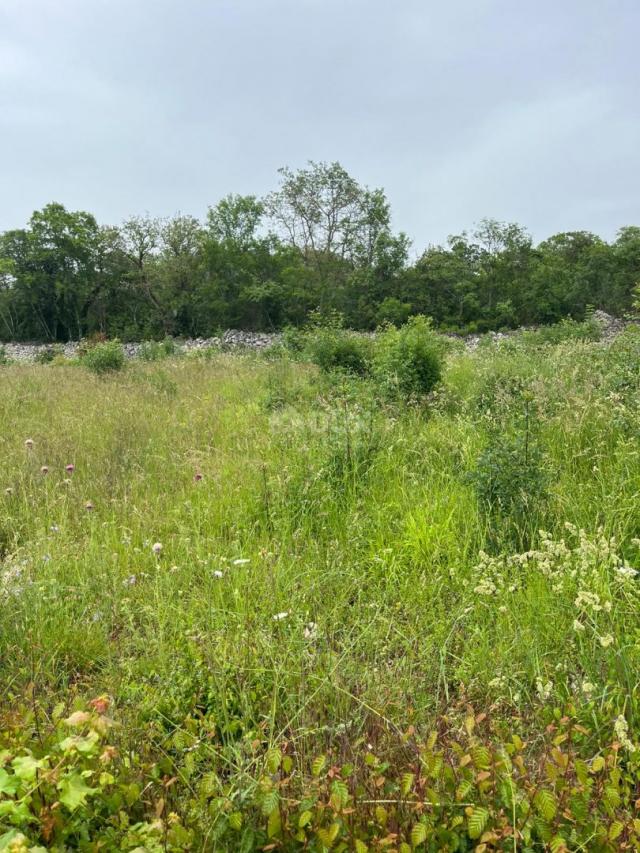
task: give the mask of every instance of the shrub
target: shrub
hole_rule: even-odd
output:
[[[357,375],[364,376],[370,372],[373,341],[365,336],[335,328],[320,328],[306,334],[305,354],[325,372],[329,372],[338,370]]]
[[[35,356],[34,361],[39,364],[48,364],[54,361],[59,356],[64,355],[64,350],[62,346],[58,344],[53,344],[55,345],[47,346],[38,350]]]
[[[168,337],[161,341],[149,341],[142,343],[138,352],[139,358],[145,361],[156,361],[168,358],[176,354],[177,350],[176,344],[172,338]]]
[[[430,320],[423,316],[415,316],[404,326],[398,329],[390,326],[380,333],[376,348],[373,369],[376,378],[383,389],[388,393],[405,397],[425,395],[432,391],[441,378],[442,345],[433,331]]]
[[[80,360],[83,365],[96,374],[103,374],[118,371],[122,369],[125,362],[124,353],[121,344],[117,339],[109,342],[99,343],[86,349],[80,356]]]

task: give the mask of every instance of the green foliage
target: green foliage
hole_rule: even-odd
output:
[[[103,374],[120,371],[125,366],[125,359],[122,347],[118,340],[98,343],[88,348],[80,357],[81,364],[91,371],[97,374]]]
[[[64,349],[60,346],[53,345],[42,348],[35,354],[35,363],[40,364],[48,364],[60,357],[64,355]]]
[[[304,328],[315,309],[343,314],[348,328],[369,332],[384,323],[403,325],[411,316],[428,315],[441,330],[457,333],[481,333],[491,330],[554,324],[553,330],[527,332],[532,343],[596,339],[601,332],[589,319],[594,308],[619,317],[634,313],[640,267],[640,227],[624,227],[610,244],[587,232],[562,232],[536,245],[520,225],[484,219],[474,231],[451,236],[445,246],[431,246],[412,264],[408,264],[408,237],[392,232],[390,206],[383,190],[361,186],[339,163],[311,163],[299,170],[280,169],[280,187],[265,197],[230,195],[210,207],[205,223],[185,214],[164,220],[147,216],[130,218],[117,227],[100,227],[92,215],[53,203],[33,213],[26,227],[0,233],[0,340],[69,341],[98,332],[127,341],[181,337],[209,337],[220,327],[271,331],[289,326]]]
[[[9,363],[9,358],[6,351],[6,348],[0,344],[0,365],[5,365]]]
[[[174,356],[177,351],[176,342],[170,338],[166,338],[161,341],[148,341],[143,343],[140,347],[138,353],[138,357],[145,361],[159,361]]]
[[[640,409],[640,333],[631,326],[613,341],[567,340],[542,346],[518,336],[470,349],[437,335],[425,326],[440,356],[441,377],[426,407],[385,399],[375,378],[319,371],[299,356],[269,361],[246,352],[136,364],[115,382],[96,382],[83,370],[27,364],[3,368],[0,386],[0,633],[5,651],[0,662],[0,838],[11,832],[17,848],[130,850],[143,849],[296,850],[470,849],[635,849],[639,746],[640,596],[637,426]],[[81,697],[112,696],[109,711]],[[77,729],[64,723],[75,711],[86,711]]]
[[[308,333],[305,337],[304,351],[308,358],[326,372],[339,370],[356,375],[365,376],[370,371],[373,342],[366,337],[340,329],[330,328],[318,328]]]
[[[442,371],[441,346],[432,330],[431,322],[425,317],[414,317],[401,329],[390,327],[380,333],[376,345],[373,370],[376,381],[387,394],[405,397],[425,395],[432,391],[440,380]]]

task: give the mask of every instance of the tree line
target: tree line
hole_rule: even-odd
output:
[[[304,324],[312,312],[343,317],[347,327],[369,330],[385,322],[401,324],[414,314],[429,315],[441,329],[468,332],[556,322],[568,316],[581,321],[591,307],[620,316],[632,308],[640,280],[640,226],[622,227],[613,243],[585,231],[560,233],[535,245],[527,231],[519,225],[484,219],[473,232],[450,236],[444,246],[430,246],[413,262],[409,262],[410,243],[406,235],[392,231],[389,203],[383,190],[363,187],[337,163],[311,163],[299,170],[281,169],[278,189],[265,197],[230,195],[209,209],[205,222],[184,214],[168,219],[133,217],[118,226],[101,226],[89,212],[67,210],[61,203],[51,203],[32,215],[27,227],[0,233],[0,340],[66,341],[98,333],[127,340],[173,336],[206,337],[225,327],[267,331]]]

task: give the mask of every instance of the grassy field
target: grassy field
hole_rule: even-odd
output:
[[[426,399],[389,399],[374,380],[326,372],[291,356],[224,355],[129,364],[124,371],[98,377],[74,363],[0,367],[0,850],[555,850],[637,850],[640,824],[636,819],[640,598],[635,574],[640,552],[640,332],[630,329],[611,344],[573,340],[549,344],[533,333],[470,351],[447,344],[441,383]]]

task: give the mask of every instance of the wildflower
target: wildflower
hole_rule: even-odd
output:
[[[5,493],[9,496],[11,496],[13,493],[13,488],[9,487],[8,486],[5,490]]]
[[[104,714],[108,708],[110,703],[109,697],[105,695],[102,695],[93,699],[89,703],[95,710],[99,714]]]
[[[604,635],[599,638],[600,645],[604,648],[606,648],[613,644],[615,638],[610,634]]]
[[[224,574],[222,571],[218,570],[214,570],[213,573],[213,577],[217,579],[219,579],[223,578]]]
[[[94,509],[94,505],[91,501],[87,501],[85,504],[85,508],[87,511],[91,511]]]
[[[290,615],[288,611],[284,611],[273,615],[272,619],[274,620],[272,621],[281,621],[285,619]]]
[[[203,478],[203,477],[202,473],[198,472],[196,472],[194,476],[194,481],[197,482],[201,481]]]
[[[68,486],[72,483],[71,479],[67,478],[66,478],[62,481],[62,485]]]
[[[43,465],[40,470],[43,475],[45,475],[49,473],[49,467],[45,465]]]
[[[34,445],[34,441],[30,438],[29,438],[25,440],[25,446],[28,450],[32,449]]]
[[[100,761],[105,764],[110,763],[117,754],[117,750],[115,746],[107,745],[104,750],[100,756]]]
[[[163,549],[163,545],[159,542],[157,542],[153,544],[152,549],[153,553],[157,556],[159,556]]]
[[[55,533],[59,531],[59,526],[55,524],[50,526],[50,531]]]
[[[238,566],[247,564],[251,561],[247,558],[240,558],[238,559],[233,560],[233,565],[234,565]]]
[[[623,565],[616,567],[616,572],[623,577],[633,577],[639,574],[638,570],[626,565]]]
[[[304,627],[303,635],[306,640],[312,640],[316,638],[317,634],[317,626],[315,622],[311,621]]]
[[[75,470],[75,465],[70,463],[65,466],[65,471],[70,474]]]
[[[621,714],[617,718],[614,724],[614,732],[622,747],[626,749],[630,752],[635,752],[636,747],[630,739],[628,735],[628,724],[625,717]]]
[[[550,680],[545,684],[540,677],[536,677],[536,690],[540,699],[544,701],[548,699],[553,689],[553,684]]]
[[[136,574],[128,576],[123,582],[123,585],[128,586],[132,586],[136,584]]]
[[[595,685],[587,681],[583,681],[581,687],[582,691],[587,698],[591,697],[595,690]]]

